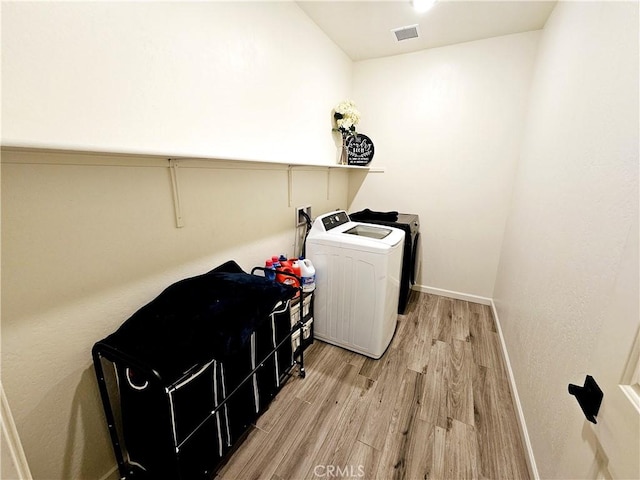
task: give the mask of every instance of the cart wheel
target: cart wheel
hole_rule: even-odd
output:
[[[303,366],[302,368],[301,366],[300,371],[300,376],[301,378],[305,378],[306,376],[306,372]]]

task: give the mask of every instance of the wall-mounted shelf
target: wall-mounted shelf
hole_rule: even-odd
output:
[[[181,167],[188,168],[241,168],[250,169],[273,168],[292,168],[296,169],[313,168],[344,169],[352,171],[360,171],[372,173],[381,173],[385,171],[384,167],[370,166],[355,166],[324,163],[285,162],[269,159],[234,158],[227,156],[208,156],[196,154],[135,150],[129,151],[125,150],[94,148],[69,145],[56,145],[25,143],[14,142],[0,146],[2,151],[12,152],[38,152],[59,154],[58,158],[43,159],[36,163],[114,166],[157,166],[166,167],[169,159],[179,162]],[[80,159],[78,155],[87,156],[99,156],[99,159],[84,158]],[[71,155],[71,158],[64,158],[63,155]],[[128,157],[124,161],[122,157]]]
[[[293,190],[293,170],[326,170],[327,199],[329,199],[331,171],[338,170],[345,170],[350,173],[360,172],[360,177],[369,173],[384,173],[385,169],[381,167],[358,166],[331,164],[282,162],[269,160],[212,157],[199,155],[175,154],[147,151],[122,151],[111,149],[104,150],[70,146],[59,146],[12,143],[0,146],[1,152],[47,153],[36,159],[32,154],[28,159],[18,161],[2,159],[2,163],[97,166],[142,167],[168,168],[171,176],[171,181],[177,229],[184,226],[181,208],[178,171],[182,168],[263,170],[286,170],[288,179],[288,206],[292,208]]]

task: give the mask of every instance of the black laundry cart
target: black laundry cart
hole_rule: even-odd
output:
[[[297,293],[304,300],[302,290],[268,280],[262,276],[245,273],[235,262],[231,261],[203,275],[182,280],[170,286],[151,302],[140,309],[113,333],[94,345],[92,354],[105,414],[121,478],[136,478],[194,480],[211,478],[223,458],[230,452],[277,393],[297,363],[300,368],[300,375],[304,376],[303,349],[292,352],[291,336],[295,332],[302,336],[302,317],[292,326],[289,304]]]

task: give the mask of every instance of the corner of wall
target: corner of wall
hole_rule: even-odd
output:
[[[515,379],[511,365],[496,306],[494,300],[490,298],[490,303],[500,341],[500,345],[505,363],[510,387],[510,391],[514,405],[516,409],[520,433],[525,449],[527,464],[531,477],[536,480],[540,479],[539,473],[537,467],[531,442],[528,433],[525,417],[519,397],[516,384]]]

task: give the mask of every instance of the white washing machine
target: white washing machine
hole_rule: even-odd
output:
[[[404,231],[390,227],[351,221],[345,211],[336,211],[316,218],[307,238],[306,253],[316,269],[316,285],[314,305],[315,338],[375,358],[380,358],[393,338],[396,326],[404,239]]]

